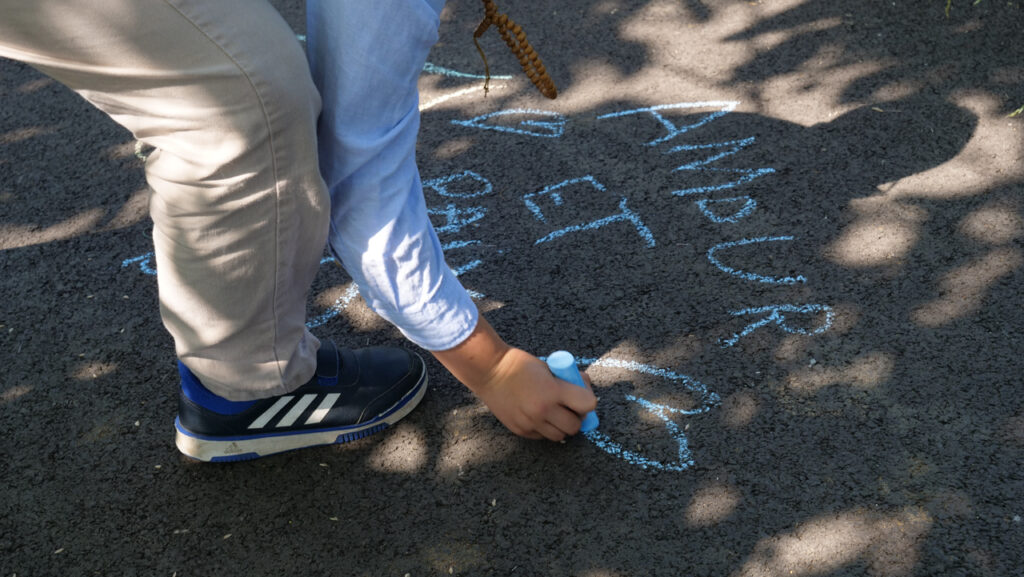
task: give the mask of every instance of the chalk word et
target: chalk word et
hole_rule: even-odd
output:
[[[541,244],[561,237],[569,233],[597,229],[616,222],[627,222],[633,225],[648,247],[655,247],[656,243],[651,231],[642,221],[639,216],[627,207],[627,198],[620,196],[618,206],[620,212],[588,223],[570,225],[550,233],[536,241],[535,244]],[[608,193],[606,187],[591,176],[587,176],[571,179],[549,186],[538,192],[527,194],[523,196],[524,203],[537,220],[547,223],[547,217],[536,199],[543,197],[549,198],[555,207],[560,207],[566,204],[561,190],[571,186],[583,183],[602,193]],[[567,212],[576,213],[570,208]]]

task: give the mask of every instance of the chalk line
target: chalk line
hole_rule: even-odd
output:
[[[423,65],[423,73],[434,75],[439,75],[457,78],[466,78],[482,80],[486,80],[486,75],[482,75],[462,72],[428,62]],[[490,79],[507,80],[514,78],[510,75],[491,75]]]
[[[621,212],[589,223],[569,226],[552,232],[536,241],[535,245],[547,242],[563,236],[571,232],[594,230],[615,222],[628,222],[634,225],[638,233],[648,247],[657,246],[653,234],[637,215],[626,206],[627,197],[620,197],[619,208]],[[532,200],[536,197],[545,195],[550,197],[556,206],[562,206],[564,200],[559,190],[578,183],[587,183],[595,189],[601,192],[608,192],[604,186],[590,175],[570,179],[557,184],[551,185],[536,193],[529,193],[523,196],[524,202],[537,219],[546,223],[546,217],[538,204]]]
[[[770,311],[769,315],[747,326],[742,331],[723,341],[722,349],[733,346],[742,338],[750,334],[759,328],[773,323],[787,333],[809,335],[820,334],[830,329],[834,320],[834,310],[827,305],[817,304],[793,305],[786,304],[782,305],[772,305],[746,309],[729,313],[735,316],[742,316],[754,314],[762,314]],[[793,313],[816,313],[825,312],[826,316],[823,326],[810,330],[792,327],[786,325],[786,316],[779,311]]]
[[[724,184],[700,187],[695,187],[673,191],[671,195],[682,196],[705,193],[732,188],[751,181],[762,176],[776,172],[773,168],[730,168],[708,167],[709,164],[740,152],[755,142],[755,136],[743,139],[714,143],[690,144],[676,146],[665,152],[666,154],[687,151],[718,149],[724,148],[725,150],[706,158],[678,166],[672,171],[691,171],[722,172],[744,175],[737,180]]]
[[[482,84],[470,87],[461,89],[451,93],[437,97],[425,103],[419,104],[419,110],[422,112],[455,98],[478,92],[483,92]],[[497,84],[489,87],[490,90],[506,88],[507,84]]]
[[[149,252],[145,254],[137,257],[128,258],[122,261],[121,267],[124,268],[133,263],[137,263],[141,271],[145,274],[155,276],[157,273],[156,269],[151,266],[151,261],[154,256],[154,252]]]
[[[487,211],[486,207],[472,207],[464,209],[460,209],[453,204],[448,204],[444,209],[427,207],[427,215],[444,216],[447,224],[434,228],[438,234],[457,232],[469,225],[483,219]]]
[[[777,237],[762,237],[721,243],[708,250],[707,257],[709,261],[722,271],[734,276],[757,282],[772,284],[794,284],[806,282],[806,278],[800,275],[793,277],[771,277],[743,271],[726,266],[715,257],[715,253],[722,249],[761,243],[794,240],[793,236],[781,236]]]
[[[442,196],[453,198],[474,198],[487,195],[493,191],[493,185],[488,179],[470,170],[460,172],[444,177],[432,179],[423,182],[423,187],[432,189]],[[453,193],[448,190],[448,185],[457,181],[466,179],[475,181],[483,185],[480,190],[470,193]]]
[[[654,469],[675,472],[681,472],[694,465],[687,438],[684,432],[672,419],[672,415],[695,415],[707,412],[721,401],[716,393],[710,392],[704,384],[686,375],[679,374],[668,370],[631,361],[610,358],[594,359],[579,359],[580,365],[589,366],[622,368],[636,372],[660,377],[679,382],[688,390],[698,394],[700,398],[700,407],[689,410],[678,409],[667,405],[657,404],[645,399],[631,395],[625,395],[626,400],[636,403],[662,420],[670,436],[677,444],[677,461],[667,463],[646,457],[636,452],[626,449],[608,435],[598,430],[587,432],[583,435],[602,450],[633,465],[646,469]]]
[[[473,128],[547,138],[557,138],[563,135],[567,119],[564,115],[555,112],[533,109],[506,109],[478,116],[468,120],[452,120],[452,124]],[[529,120],[522,120],[518,123],[520,127],[524,126],[529,128],[520,128],[484,123],[489,119],[510,115],[530,115],[553,118],[553,121]],[[531,130],[537,128],[543,130]]]
[[[702,126],[733,111],[738,105],[740,101],[704,101],[700,102],[684,102],[672,104],[666,104],[628,110],[597,116],[598,120],[643,113],[650,113],[668,132],[667,136],[650,141],[645,145],[654,146],[672,139],[688,131]],[[692,109],[695,108],[717,108],[719,109],[705,116],[697,122],[682,126],[677,126],[662,115],[659,111],[682,109]]]
[[[716,223],[735,223],[753,213],[757,206],[757,202],[751,196],[745,196],[741,197],[737,197],[718,199],[704,199],[694,202],[707,218]],[[728,216],[720,216],[710,209],[710,205],[729,203],[733,203],[745,200],[744,205],[739,210]]]

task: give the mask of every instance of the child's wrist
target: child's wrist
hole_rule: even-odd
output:
[[[472,334],[464,341],[452,349],[433,352],[434,356],[446,367],[453,376],[475,393],[479,394],[481,388],[493,380],[494,376],[500,369],[500,365],[512,348],[500,338],[487,321],[481,316]]]

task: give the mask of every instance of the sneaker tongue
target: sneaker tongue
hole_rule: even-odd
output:
[[[353,352],[348,349],[339,349],[332,341],[323,342],[317,354],[317,381],[319,386],[348,386],[358,381],[358,363]]]
[[[359,379],[359,364],[354,352],[350,349],[337,349],[337,373],[336,384],[346,387],[356,384]]]
[[[330,341],[322,341],[317,353],[316,380],[318,386],[332,386],[336,384],[340,368],[336,346]]]

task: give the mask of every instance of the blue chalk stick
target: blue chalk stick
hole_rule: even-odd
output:
[[[587,388],[578,369],[574,358],[572,354],[566,351],[557,351],[548,356],[546,360],[550,370],[556,377],[581,387]],[[580,431],[585,432],[592,431],[598,427],[599,421],[595,411],[591,411],[583,419]]]

